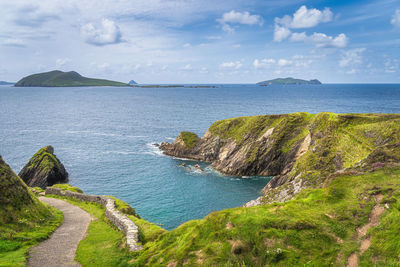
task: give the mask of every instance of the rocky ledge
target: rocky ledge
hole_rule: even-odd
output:
[[[277,201],[286,201],[306,187],[318,187],[328,178],[337,172],[366,170],[372,166],[380,166],[388,164],[398,164],[400,160],[400,115],[392,114],[345,114],[323,113],[316,114],[300,113],[293,114],[269,115],[234,118],[215,122],[200,139],[195,133],[182,132],[172,144],[165,142],[160,145],[160,149],[167,155],[208,162],[217,170],[230,175],[244,176],[257,175],[274,177],[263,190],[264,196],[250,203],[252,205]]]
[[[38,151],[29,161],[20,172],[19,176],[28,186],[33,187],[40,187],[44,190],[47,186],[51,186],[57,183],[64,183],[68,182],[68,174],[63,165],[58,158],[54,154],[54,148],[51,146],[46,146]]]

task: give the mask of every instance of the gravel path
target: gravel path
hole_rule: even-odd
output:
[[[52,234],[50,238],[34,247],[29,250],[30,257],[27,266],[37,267],[58,266],[82,266],[74,260],[77,247],[79,243],[85,236],[92,217],[85,211],[78,207],[59,199],[40,197],[40,200],[49,204],[60,210],[64,215],[64,220],[60,227]]]

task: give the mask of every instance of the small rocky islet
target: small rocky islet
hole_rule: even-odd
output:
[[[41,190],[30,188],[25,183],[43,188],[55,188],[49,191],[59,192],[63,199],[75,205],[97,210],[93,215],[97,218],[89,226],[88,236],[83,241],[84,245],[78,247],[78,260],[84,266],[94,262],[100,265],[112,259],[119,264],[108,263],[107,266],[125,265],[130,266],[233,266],[243,264],[247,266],[287,266],[312,264],[316,266],[345,266],[355,261],[362,265],[388,266],[398,261],[398,252],[396,246],[400,241],[398,233],[400,201],[400,114],[375,114],[293,113],[295,114],[267,115],[235,118],[215,122],[202,138],[191,132],[182,132],[172,144],[166,142],[159,145],[165,154],[209,163],[216,169],[227,174],[243,176],[255,175],[274,176],[264,189],[261,197],[242,207],[213,212],[204,218],[187,222],[173,230],[167,231],[140,218],[129,205],[115,198],[115,207],[137,225],[140,250],[133,253],[123,246],[125,237],[118,235],[118,229],[108,227],[103,210],[95,205],[80,201],[79,198],[98,198],[77,193],[82,191],[67,184],[68,174],[50,146],[40,149],[17,176],[0,157],[0,211],[2,226],[0,230],[0,243],[8,245],[0,247],[0,265],[8,261],[10,253],[19,254],[17,262],[24,263],[28,248],[47,238],[63,220],[58,211],[40,202],[32,192]],[[37,230],[43,234],[28,240],[17,236],[36,236]],[[108,236],[111,232],[115,233],[119,241]],[[368,229],[368,234],[359,234],[362,229]],[[103,241],[91,242],[101,235]]]

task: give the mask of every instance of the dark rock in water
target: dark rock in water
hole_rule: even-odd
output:
[[[185,167],[186,165],[187,164],[183,163],[179,165],[182,167]]]
[[[59,160],[54,154],[54,150],[52,146],[46,146],[38,151],[29,161],[20,172],[19,175],[26,184],[31,187],[40,187],[44,190],[47,186],[51,186],[58,183],[64,183],[68,182],[68,174],[63,165]]]
[[[196,169],[201,170],[199,171],[204,171],[199,164],[195,164],[194,167]]]

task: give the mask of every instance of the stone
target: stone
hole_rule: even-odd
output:
[[[64,183],[68,182],[68,173],[65,169],[63,164],[60,161],[54,154],[54,148],[51,146],[46,146],[38,151],[29,161],[20,172],[19,176],[28,186],[33,187],[39,187],[44,189],[48,186],[51,186],[58,183]]]

